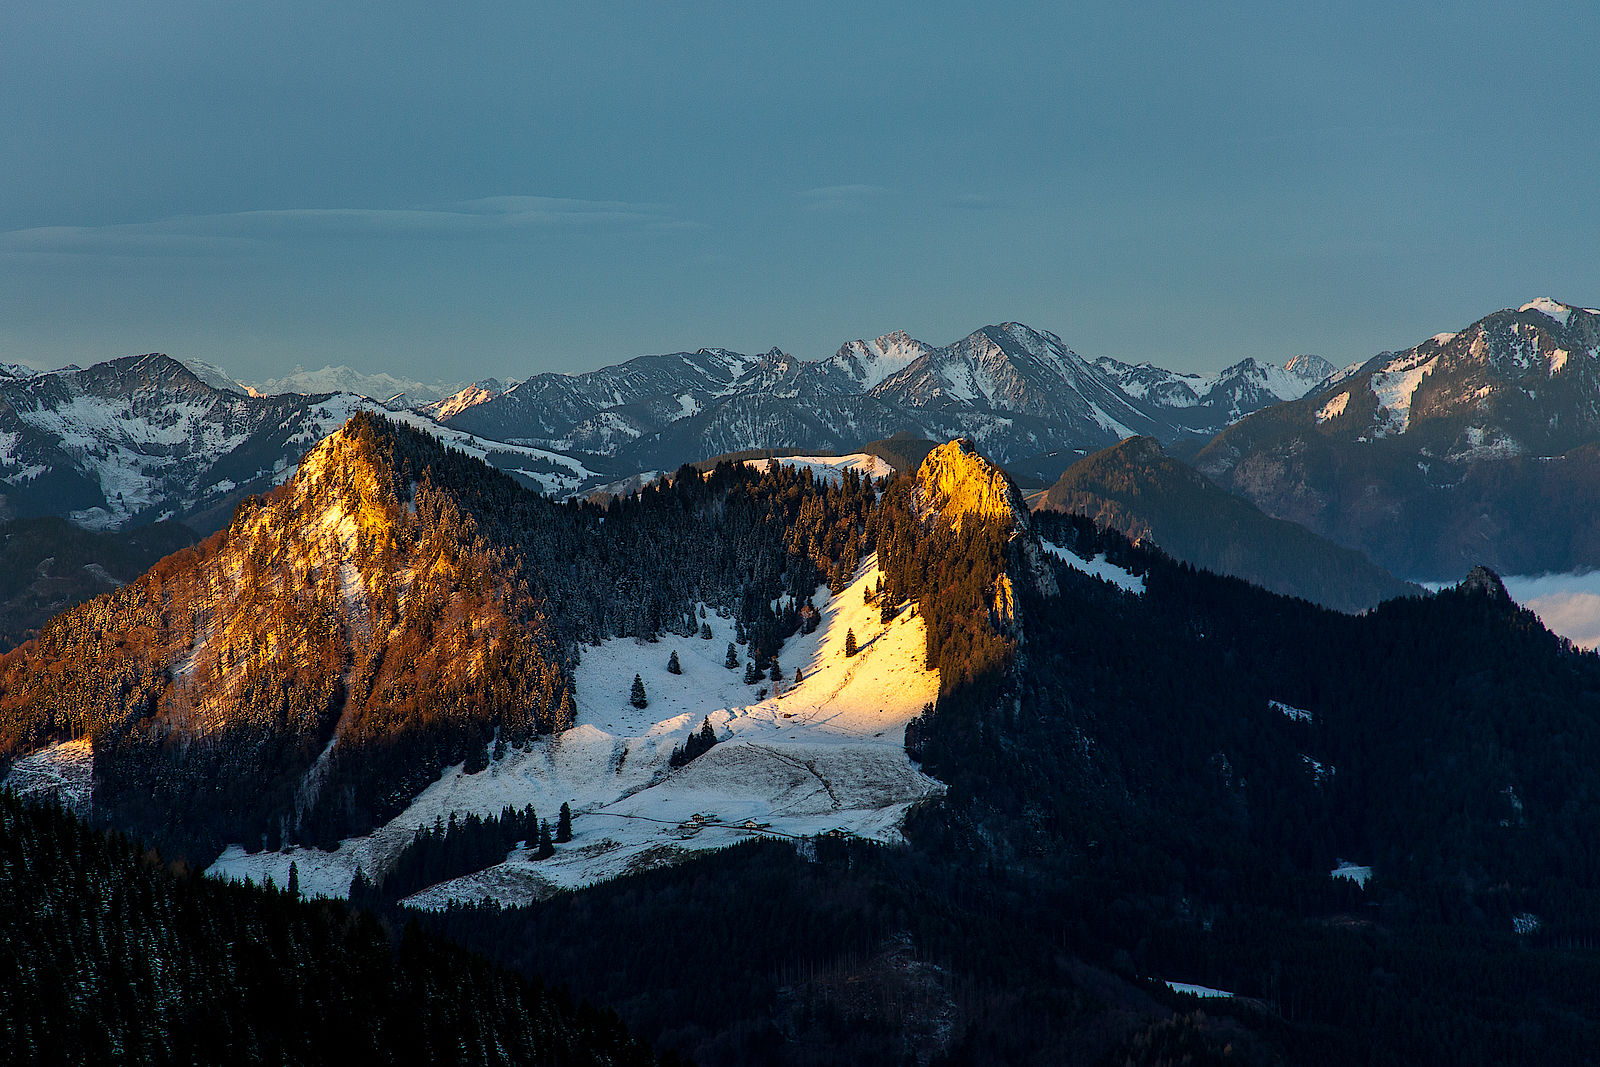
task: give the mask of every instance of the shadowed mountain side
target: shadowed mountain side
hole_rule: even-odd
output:
[[[1276,517],[1297,522],[1323,536],[1359,550],[1395,573],[1426,580],[1453,580],[1480,562],[1508,575],[1589,570],[1600,564],[1600,530],[1592,520],[1600,499],[1600,313],[1543,299],[1492,314],[1456,333],[1441,333],[1403,352],[1386,352],[1333,378],[1305,397],[1257,411],[1222,432],[1192,458],[1200,472]]]
[[[127,531],[99,532],[81,529],[58,517],[46,517],[0,522],[0,653],[34,636],[50,617],[133,580],[161,558],[195,543],[193,531],[175,522],[161,522]]]
[[[1343,611],[1362,611],[1390,598],[1421,593],[1418,587],[1398,579],[1353,550],[1336,545],[1292,522],[1271,518],[1249,502],[1227,493],[1195,470],[1165,454],[1154,438],[1134,437],[1080,460],[1067,470],[1036,506],[1091,516],[1099,525],[1122,530],[1132,537],[1152,540],[1180,559],[1215,572],[1242,578],[1272,591],[1300,597]]]

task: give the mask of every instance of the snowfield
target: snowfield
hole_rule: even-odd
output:
[[[209,869],[214,875],[283,884],[294,861],[304,892],[343,897],[358,866],[371,875],[382,871],[418,828],[457,813],[497,814],[506,806],[531,805],[553,825],[561,802],[572,806],[574,839],[544,862],[517,848],[500,865],[429,888],[407,901],[435,909],[454,899],[520,903],[733,844],[757,834],[792,839],[836,830],[881,841],[895,841],[910,805],[943,794],[944,786],[916,769],[904,752],[904,725],[938,694],[938,672],[923,670],[925,627],[912,606],[885,625],[862,594],[879,580],[875,557],[867,559],[850,587],[833,599],[820,587],[814,599],[824,618],[816,633],[791,637],[778,654],[784,681],[743,684],[744,670],[723,667],[734,620],[706,612],[713,639],[668,635],[653,644],[621,638],[583,649],[576,675],[577,725],[560,735],[508,754],[474,776],[452,767],[391,823],[330,853],[305,848],[251,855],[234,845]],[[721,742],[684,768],[670,768],[670,753],[708,718]],[[636,672],[647,690],[648,708],[632,708],[628,694]],[[843,656],[846,634],[853,629],[860,649],[854,657]],[[665,667],[675,649],[684,673],[673,676]],[[796,666],[805,673],[801,684],[792,683]]]

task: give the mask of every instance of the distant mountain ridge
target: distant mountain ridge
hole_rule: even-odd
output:
[[[538,374],[499,395],[487,390],[466,391],[436,412],[441,421],[478,435],[614,461],[620,469],[670,469],[684,458],[760,448],[840,449],[903,432],[938,441],[966,436],[999,462],[1032,475],[1053,478],[1078,455],[1137,433],[1168,440],[1211,435],[1240,415],[1303,393],[1334,371],[1318,357],[1297,356],[1283,368],[1248,359],[1208,379],[1105,359],[1086,361],[1054,334],[1013,322],[985,327],[949,345],[935,348],[899,330],[872,340],[851,340],[829,358],[806,362],[775,348],[757,356],[716,349],[646,356],[582,375]]]
[[[405,394],[405,407],[417,407],[442,401],[465,387],[460,381],[437,380],[429,384],[383,372],[363,372],[345,365],[329,366],[310,371],[298,366],[282,377],[241,384],[257,395],[275,395],[287,393],[313,394],[345,392],[366,396],[381,401],[399,394]]]
[[[1600,536],[1592,517],[1600,511],[1600,312],[1542,298],[1486,316],[1459,332],[1441,333],[1403,352],[1384,352],[1303,398],[1253,413],[1222,432],[1197,455],[1194,463],[1207,476],[1273,515],[1295,521],[1341,544],[1361,549],[1391,571],[1421,579],[1452,580],[1482,562],[1505,574],[1567,571],[1600,566]]]

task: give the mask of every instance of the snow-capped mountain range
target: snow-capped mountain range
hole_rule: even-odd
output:
[[[1166,441],[1213,434],[1243,413],[1302,395],[1334,371],[1318,357],[1298,356],[1283,367],[1246,360],[1208,378],[1104,359],[1086,361],[1054,335],[1014,322],[983,328],[952,344],[936,348],[899,331],[871,340],[850,341],[825,360],[803,361],[776,348],[757,356],[715,349],[635,358],[621,365],[579,375],[538,374],[497,396],[480,389],[463,391],[438,409],[442,422],[479,435],[614,461],[631,469],[670,469],[687,458],[755,448],[842,450],[904,430],[936,441],[966,436],[1014,469],[1053,477],[1077,456],[1138,432]]]
[[[345,366],[325,366],[319,370],[308,371],[299,366],[283,377],[230,385],[226,373],[207,364],[199,364],[216,372],[220,381],[209,378],[197,368],[197,361],[185,360],[210,384],[226,388],[240,388],[257,395],[274,395],[288,393],[312,394],[345,392],[369,397],[381,401],[403,394],[402,404],[406,407],[418,407],[437,403],[465,388],[473,387],[460,382],[440,380],[430,383],[395,376],[384,372],[368,373]]]
[[[398,392],[401,416],[551,492],[571,493],[647,470],[667,470],[712,455],[763,447],[842,452],[901,431],[939,441],[964,435],[1017,471],[1052,479],[1078,456],[1138,432],[1166,441],[1212,434],[1241,414],[1301,394],[1332,369],[1317,357],[1297,357],[1282,368],[1248,359],[1210,378],[1078,356],[1053,334],[1010,323],[984,328],[950,345],[935,348],[900,331],[847,343],[826,360],[804,361],[774,348],[757,356],[718,348],[640,357],[582,375],[542,373],[519,382],[488,378],[454,389],[335,366],[248,385],[212,363],[153,354],[46,372],[9,364],[0,369],[0,517],[59,514],[87,527],[112,528],[172,516],[208,529],[222,524],[238,498],[276,485],[310,446],[359,409],[380,407]]]

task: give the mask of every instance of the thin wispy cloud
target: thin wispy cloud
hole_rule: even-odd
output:
[[[867,184],[844,184],[814,188],[801,191],[796,194],[798,200],[809,210],[825,213],[862,213],[877,205],[884,203],[898,196],[897,191],[883,186]]]
[[[508,195],[422,208],[316,208],[270,209],[199,215],[175,216],[151,221],[89,226],[50,226],[0,232],[0,253],[29,254],[178,257],[228,254],[272,241],[336,239],[457,239],[514,235],[518,232],[584,228],[678,229],[690,226],[660,205],[534,196]]]

